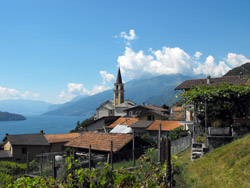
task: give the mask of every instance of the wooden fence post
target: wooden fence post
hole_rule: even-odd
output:
[[[91,170],[91,145],[89,145],[89,170]]]
[[[161,162],[161,142],[160,144],[161,140],[161,123],[159,124],[158,137],[158,162]]]
[[[171,162],[171,141],[169,140],[167,140],[166,145],[166,153],[167,151],[166,156],[167,163],[166,174],[166,183],[167,187],[169,185],[170,188],[172,187],[171,181],[172,177]]]
[[[26,174],[29,174],[29,161],[30,155],[29,157],[29,152],[27,152],[27,163]]]
[[[43,154],[41,154],[40,157],[40,176],[43,176]]]
[[[56,179],[57,177],[57,171],[55,161],[55,155],[51,155],[53,156],[52,160],[53,168],[53,178]]]
[[[111,161],[111,167],[113,171],[113,141],[111,139],[111,144],[110,153],[111,157],[110,155]]]
[[[132,157],[133,163],[133,167],[135,167],[135,135],[133,130],[133,138],[132,151]]]

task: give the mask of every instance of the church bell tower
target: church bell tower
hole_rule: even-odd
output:
[[[124,84],[122,83],[122,79],[121,75],[120,68],[119,68],[117,76],[116,83],[114,85],[114,104],[115,106],[120,104],[124,102]]]

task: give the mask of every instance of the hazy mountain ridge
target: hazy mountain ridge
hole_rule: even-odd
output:
[[[203,78],[206,76],[202,75],[198,75],[186,76],[179,74],[174,74],[170,75],[163,75],[151,78],[135,80],[130,81],[125,84],[125,98],[135,101],[137,104],[141,104],[143,102],[150,104],[160,105],[165,104],[171,104],[176,94],[180,91],[175,91],[174,88],[178,85],[184,81],[188,79]],[[75,102],[71,102],[63,104],[56,109],[45,113],[47,115],[53,115],[76,116],[90,116],[95,114],[95,110],[101,104],[107,100],[113,100],[113,90],[108,90],[89,97],[81,98]]]
[[[40,101],[29,100],[17,99],[10,99],[6,100],[1,100],[0,103],[0,111],[5,111],[13,113],[22,114],[38,114],[45,113],[51,104],[46,102]]]

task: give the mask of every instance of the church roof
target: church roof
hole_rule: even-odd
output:
[[[122,79],[121,75],[120,68],[119,68],[117,76],[116,84],[122,84]]]

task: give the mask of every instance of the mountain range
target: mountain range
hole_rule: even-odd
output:
[[[4,111],[19,114],[41,114],[47,112],[48,109],[51,104],[46,102],[40,101],[29,100],[17,99],[10,99],[6,100],[1,100],[0,103],[0,111]]]
[[[164,104],[170,105],[178,92],[173,89],[185,80],[198,78],[205,77],[204,75],[188,76],[183,75],[179,74],[173,74],[171,75],[163,75],[155,77],[144,79],[139,79],[130,81],[125,84],[125,99],[130,99],[138,104],[145,103],[150,104],[154,104],[160,106]],[[52,115],[73,116],[92,116],[95,112],[96,108],[100,106],[104,102],[108,100],[113,100],[113,90],[108,90],[101,93],[83,98],[81,98],[73,102],[72,101],[59,106],[51,111],[44,113],[47,115]]]

